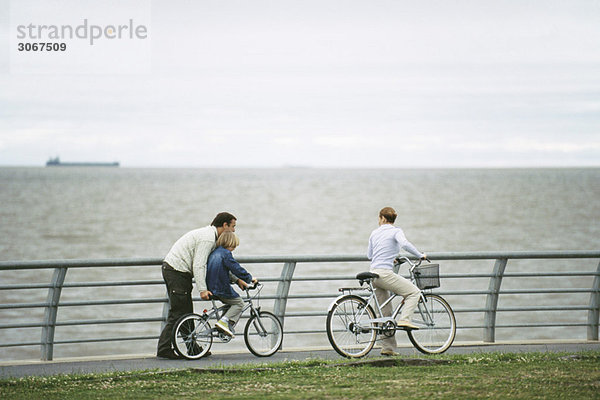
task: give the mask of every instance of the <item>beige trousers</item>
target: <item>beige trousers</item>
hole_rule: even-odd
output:
[[[241,297],[230,298],[226,298],[218,297],[221,302],[229,306],[228,310],[225,312],[224,317],[227,317],[232,327],[237,323],[241,315],[243,310],[244,302]]]
[[[413,313],[417,306],[420,298],[419,294],[420,290],[413,283],[401,276],[395,273],[391,270],[383,269],[375,269],[371,271],[379,275],[379,278],[373,279],[373,285],[375,289],[375,294],[380,305],[388,299],[390,295],[390,291],[404,297],[404,306],[398,320],[403,320],[410,321]],[[397,346],[395,335],[389,338],[385,337],[381,340],[382,350],[391,351],[395,350]],[[393,310],[391,302],[381,309],[384,316],[391,316]]]

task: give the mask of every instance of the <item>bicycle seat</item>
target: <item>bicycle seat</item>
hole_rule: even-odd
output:
[[[380,276],[378,274],[370,272],[362,272],[356,275],[356,279],[358,279],[361,284],[366,281],[367,282],[371,280],[372,279],[377,278]]]

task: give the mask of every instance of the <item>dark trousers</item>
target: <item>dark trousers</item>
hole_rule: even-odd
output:
[[[192,293],[192,278],[191,274],[180,272],[175,270],[165,262],[162,266],[162,275],[166,285],[170,306],[166,324],[162,331],[158,341],[157,354],[163,354],[172,352],[172,331],[175,324],[181,316],[193,312]]]

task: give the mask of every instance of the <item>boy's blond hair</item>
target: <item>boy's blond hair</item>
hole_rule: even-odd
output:
[[[235,233],[227,231],[221,234],[218,238],[216,242],[216,247],[221,246],[225,248],[234,248],[238,247],[240,242],[238,237]]]

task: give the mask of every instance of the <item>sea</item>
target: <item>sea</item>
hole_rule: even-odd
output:
[[[217,213],[225,210],[235,215],[240,243],[234,256],[308,255],[365,255],[369,233],[377,227],[379,209],[390,205],[399,213],[396,223],[420,251],[432,254],[443,252],[599,250],[600,246],[600,168],[470,169],[328,169],[310,168],[218,169],[59,167],[1,167],[0,172],[0,261],[75,259],[162,258],[177,239],[187,231],[208,225]],[[56,339],[159,335],[160,322],[56,327]],[[161,317],[162,303],[138,306],[60,307],[58,321],[105,319],[126,312],[118,318]],[[110,354],[154,354],[156,340],[55,345],[55,358]],[[145,287],[93,287],[64,289],[61,301],[68,302],[124,297],[159,298],[165,296],[164,285]],[[159,267],[69,270],[66,281],[161,280]],[[483,323],[483,313],[459,312],[468,308],[485,308],[485,296],[447,296],[456,311],[460,329],[456,341],[481,341],[483,330],[467,327]],[[599,260],[582,259],[578,260],[533,260],[509,261],[506,272],[595,271]],[[586,326],[566,328],[497,329],[496,340],[542,340],[550,338],[586,338]],[[554,304],[587,305],[590,293],[568,293],[524,296],[502,295],[499,306],[537,304],[542,307]],[[565,312],[499,313],[498,323],[511,324],[536,320],[585,321],[587,310]],[[309,277],[315,274],[337,276],[351,275],[369,268],[367,263],[339,263],[335,264],[298,264],[294,276]],[[590,277],[570,277],[557,279],[529,278],[503,282],[503,288],[548,287],[590,288]],[[53,271],[0,271],[0,284],[49,283]],[[45,302],[47,289],[0,290],[0,304]],[[43,319],[43,309],[0,309],[0,325],[39,322]],[[440,262],[441,273],[492,272],[494,260]],[[18,341],[39,341],[41,328],[0,328],[0,344]],[[284,347],[328,347],[325,334],[314,334],[285,337]],[[0,347],[0,359],[39,359],[39,346]],[[488,280],[445,279],[440,290],[487,290]],[[337,287],[349,283],[333,281],[324,283],[294,282],[290,293],[317,291],[335,293]],[[331,299],[289,302],[288,311],[325,311]],[[282,265],[246,265],[257,278],[279,277]],[[305,321],[285,320],[287,330],[314,325],[314,330],[323,329],[324,319],[312,317]],[[241,335],[228,344],[219,344],[223,350],[245,349]],[[275,282],[264,291],[274,293]],[[265,301],[264,310],[272,306],[272,302]]]

